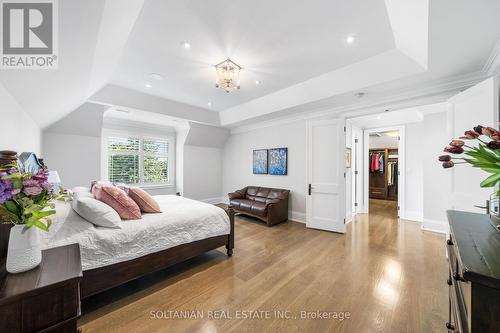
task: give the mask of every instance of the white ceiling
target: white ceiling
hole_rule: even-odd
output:
[[[390,99],[399,94],[420,94],[437,84],[445,86],[457,78],[472,77],[469,83],[486,76],[485,64],[500,36],[500,0],[350,0],[273,1],[207,0],[67,0],[59,2],[59,70],[0,70],[0,82],[24,110],[44,129],[90,100],[96,103],[142,110],[194,121],[232,127],[294,114],[308,114],[315,110],[366,104]],[[214,87],[214,72],[212,66],[229,56],[244,67],[241,90],[227,94]],[[163,74],[166,80],[156,81],[148,76],[151,72]],[[352,34],[356,36],[355,45],[346,45],[345,38]],[[179,43],[185,39],[193,46],[187,51]],[[110,95],[113,91],[114,103],[98,100]],[[352,95],[361,90],[367,94],[361,100]],[[263,81],[261,85],[253,84],[256,79]]]
[[[325,73],[357,62],[394,48],[394,40],[384,0],[330,0],[291,1],[287,0],[256,0],[252,1],[236,0],[191,0],[187,1],[169,0],[151,0],[146,2],[128,41],[121,62],[112,79],[114,84],[206,108],[210,100],[212,110],[223,110],[271,93]],[[214,65],[228,57],[244,67],[241,77],[241,90],[228,93],[214,87]],[[165,76],[165,81],[156,81],[148,77],[150,73],[159,73]],[[349,34],[359,36],[353,45],[349,45],[344,41]],[[180,41],[189,41],[192,47],[187,50],[182,47]],[[255,85],[255,80],[263,81],[260,85]],[[145,88],[146,83],[152,84],[152,88]]]
[[[395,111],[391,111],[363,116],[351,118],[347,120],[347,122],[359,128],[364,129],[381,128],[423,121],[423,116],[421,111],[417,108],[408,108]]]

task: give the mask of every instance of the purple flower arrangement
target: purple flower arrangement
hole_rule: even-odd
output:
[[[491,174],[491,175],[482,181],[480,187],[493,187],[500,182],[500,131],[490,127],[486,127],[479,125],[470,130],[466,131],[459,139],[452,140],[444,149],[444,151],[453,155],[442,155],[438,158],[444,168],[449,168],[453,167],[457,164],[469,164]],[[464,140],[478,140],[478,146],[467,145]],[[500,198],[500,189],[496,193]]]
[[[22,224],[27,228],[34,226],[46,231],[48,230],[51,222],[49,216],[56,213],[53,200],[57,200],[64,201],[69,198],[68,193],[61,188],[56,194],[52,186],[48,181],[48,171],[42,170],[34,174],[22,171],[14,165],[8,168],[0,169],[0,220],[4,223]]]

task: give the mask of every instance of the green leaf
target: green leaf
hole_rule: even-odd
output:
[[[33,212],[32,215],[36,218],[40,219],[54,214],[57,212],[54,210],[45,210],[43,211],[37,212]]]
[[[17,189],[21,189],[23,188],[23,184],[21,179],[16,179],[15,181],[14,179],[13,185],[12,183],[13,188]]]
[[[481,145],[476,149],[467,150],[464,154],[475,158],[479,161],[483,162],[498,163],[500,162],[500,158],[496,155],[491,153],[484,148],[485,147]]]
[[[480,186],[483,187],[491,187],[495,186],[496,183],[500,181],[500,173],[497,173],[490,176],[481,182]]]
[[[8,210],[4,205],[0,205],[0,219],[2,223],[7,223],[20,224],[21,221],[20,221],[19,217]]]
[[[9,175],[7,175],[2,177],[2,179],[6,180],[13,179],[22,179],[23,175],[21,173],[17,172]]]
[[[18,215],[18,207],[13,200],[9,200],[5,202],[4,205],[11,213]]]
[[[45,231],[48,231],[49,230],[49,226],[45,224],[38,220],[36,220],[34,224],[37,227]]]

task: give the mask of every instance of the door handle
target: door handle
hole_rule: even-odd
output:
[[[312,193],[312,187],[310,183],[308,186],[308,195],[311,195]]]

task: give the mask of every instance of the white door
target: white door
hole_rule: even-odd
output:
[[[464,131],[468,130],[477,125],[489,126],[494,128],[498,128],[498,102],[499,98],[498,93],[498,81],[494,76],[476,85],[453,97],[448,100],[452,116],[452,123],[451,125],[454,138],[456,138],[463,135]],[[452,181],[452,186],[451,207],[455,209],[480,212],[485,212],[474,207],[474,205],[484,206],[487,199],[494,190],[491,188],[480,188],[479,183],[489,175],[485,172],[469,165],[459,165],[453,168]],[[468,145],[473,142],[467,142]]]
[[[312,228],[336,232],[345,233],[345,210],[346,206],[345,199],[345,180],[344,176],[345,168],[345,144],[344,119],[327,119],[329,120],[312,121],[308,122],[308,146],[307,157],[308,165],[307,169],[308,177],[308,193],[306,203],[306,211],[307,227]]]

